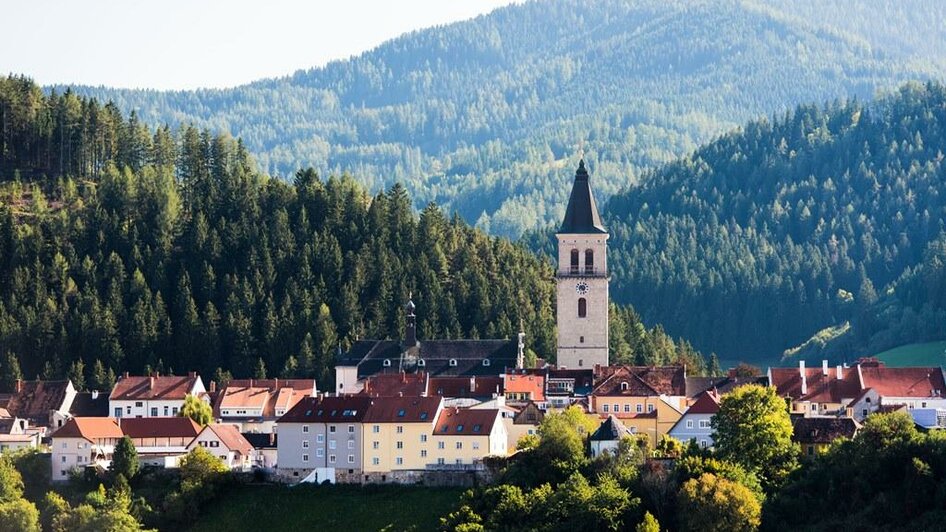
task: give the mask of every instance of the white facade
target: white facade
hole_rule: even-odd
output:
[[[572,369],[593,368],[597,365],[608,366],[609,280],[607,273],[607,246],[608,234],[557,234],[559,267],[557,275],[557,321],[558,339],[557,358],[558,366]]]
[[[188,445],[186,450],[189,452],[199,446],[204,448],[213,455],[218,458],[231,470],[240,470],[248,468],[250,464],[250,455],[244,455],[237,450],[230,449],[209,426],[204,428],[192,442]]]
[[[337,365],[335,369],[336,371],[336,385],[338,394],[356,394],[362,391],[364,384],[358,380],[358,370],[357,366],[345,366]]]
[[[110,439],[107,443],[94,444],[85,438],[78,437],[54,438],[51,447],[51,479],[58,482],[68,480],[70,475],[73,470],[95,465],[105,468],[109,467],[115,441]]]

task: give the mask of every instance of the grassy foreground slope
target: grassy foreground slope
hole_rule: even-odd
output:
[[[204,511],[199,521],[192,527],[191,531],[254,530],[280,531],[325,530],[374,531],[435,530],[439,524],[439,518],[456,508],[462,489],[457,488],[422,488],[383,486],[363,488],[356,486],[306,486],[293,487],[273,486],[245,486],[237,488],[219,498]]]
[[[896,367],[919,366],[939,366],[946,365],[946,341],[936,341],[938,342],[919,343],[904,345],[885,351],[875,356],[884,362],[889,366]]]

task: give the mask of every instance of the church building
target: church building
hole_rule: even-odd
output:
[[[585,368],[593,369],[596,365],[607,366],[609,362],[609,340],[608,335],[609,313],[609,276],[607,266],[607,242],[609,234],[602,224],[589,180],[589,175],[582,159],[579,164],[563,222],[556,235],[558,242],[557,299],[557,367],[574,369]]]

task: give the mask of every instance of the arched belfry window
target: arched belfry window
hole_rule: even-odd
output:
[[[571,273],[574,274],[579,274],[579,249],[571,249],[570,265]]]
[[[578,318],[585,318],[587,313],[587,304],[585,298],[578,298]]]
[[[591,249],[585,249],[585,267],[586,273],[594,273],[594,251]]]

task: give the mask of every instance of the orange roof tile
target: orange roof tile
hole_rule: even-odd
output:
[[[201,426],[188,417],[152,417],[150,418],[122,418],[118,420],[121,429],[124,434],[132,438],[156,438],[169,437],[194,438],[201,430]]]
[[[838,379],[837,367],[828,367],[828,375],[824,375],[823,367],[814,367],[804,369],[807,390],[802,394],[802,387],[801,370],[797,368],[771,368],[771,383],[780,397],[788,397],[795,401],[808,401],[818,403],[840,403],[857,397],[861,392],[861,385],[856,368],[850,368],[840,367],[841,373]]]
[[[183,400],[186,395],[192,391],[199,378],[196,374],[192,373],[186,376],[123,376],[115,385],[110,396],[110,400],[152,400],[156,399],[171,400]]]
[[[435,426],[435,435],[465,436],[488,436],[492,430],[493,426],[499,415],[499,410],[493,409],[476,409],[449,407],[442,410]]]
[[[240,432],[237,426],[229,424],[211,424],[203,429],[208,430],[213,432],[221,443],[230,450],[239,452],[245,456],[249,455],[252,451],[253,447]]]
[[[946,393],[946,384],[944,380],[943,371],[937,367],[900,367],[896,368],[883,366],[859,365],[864,387],[872,388],[882,397],[913,397],[922,398],[943,397]]]
[[[527,393],[532,400],[541,401],[545,400],[544,393],[544,377],[540,375],[530,375],[508,374],[504,374],[503,387],[504,393]]]
[[[52,438],[83,438],[90,441],[112,438],[121,439],[124,435],[115,418],[72,417],[62,427],[52,434]]]

